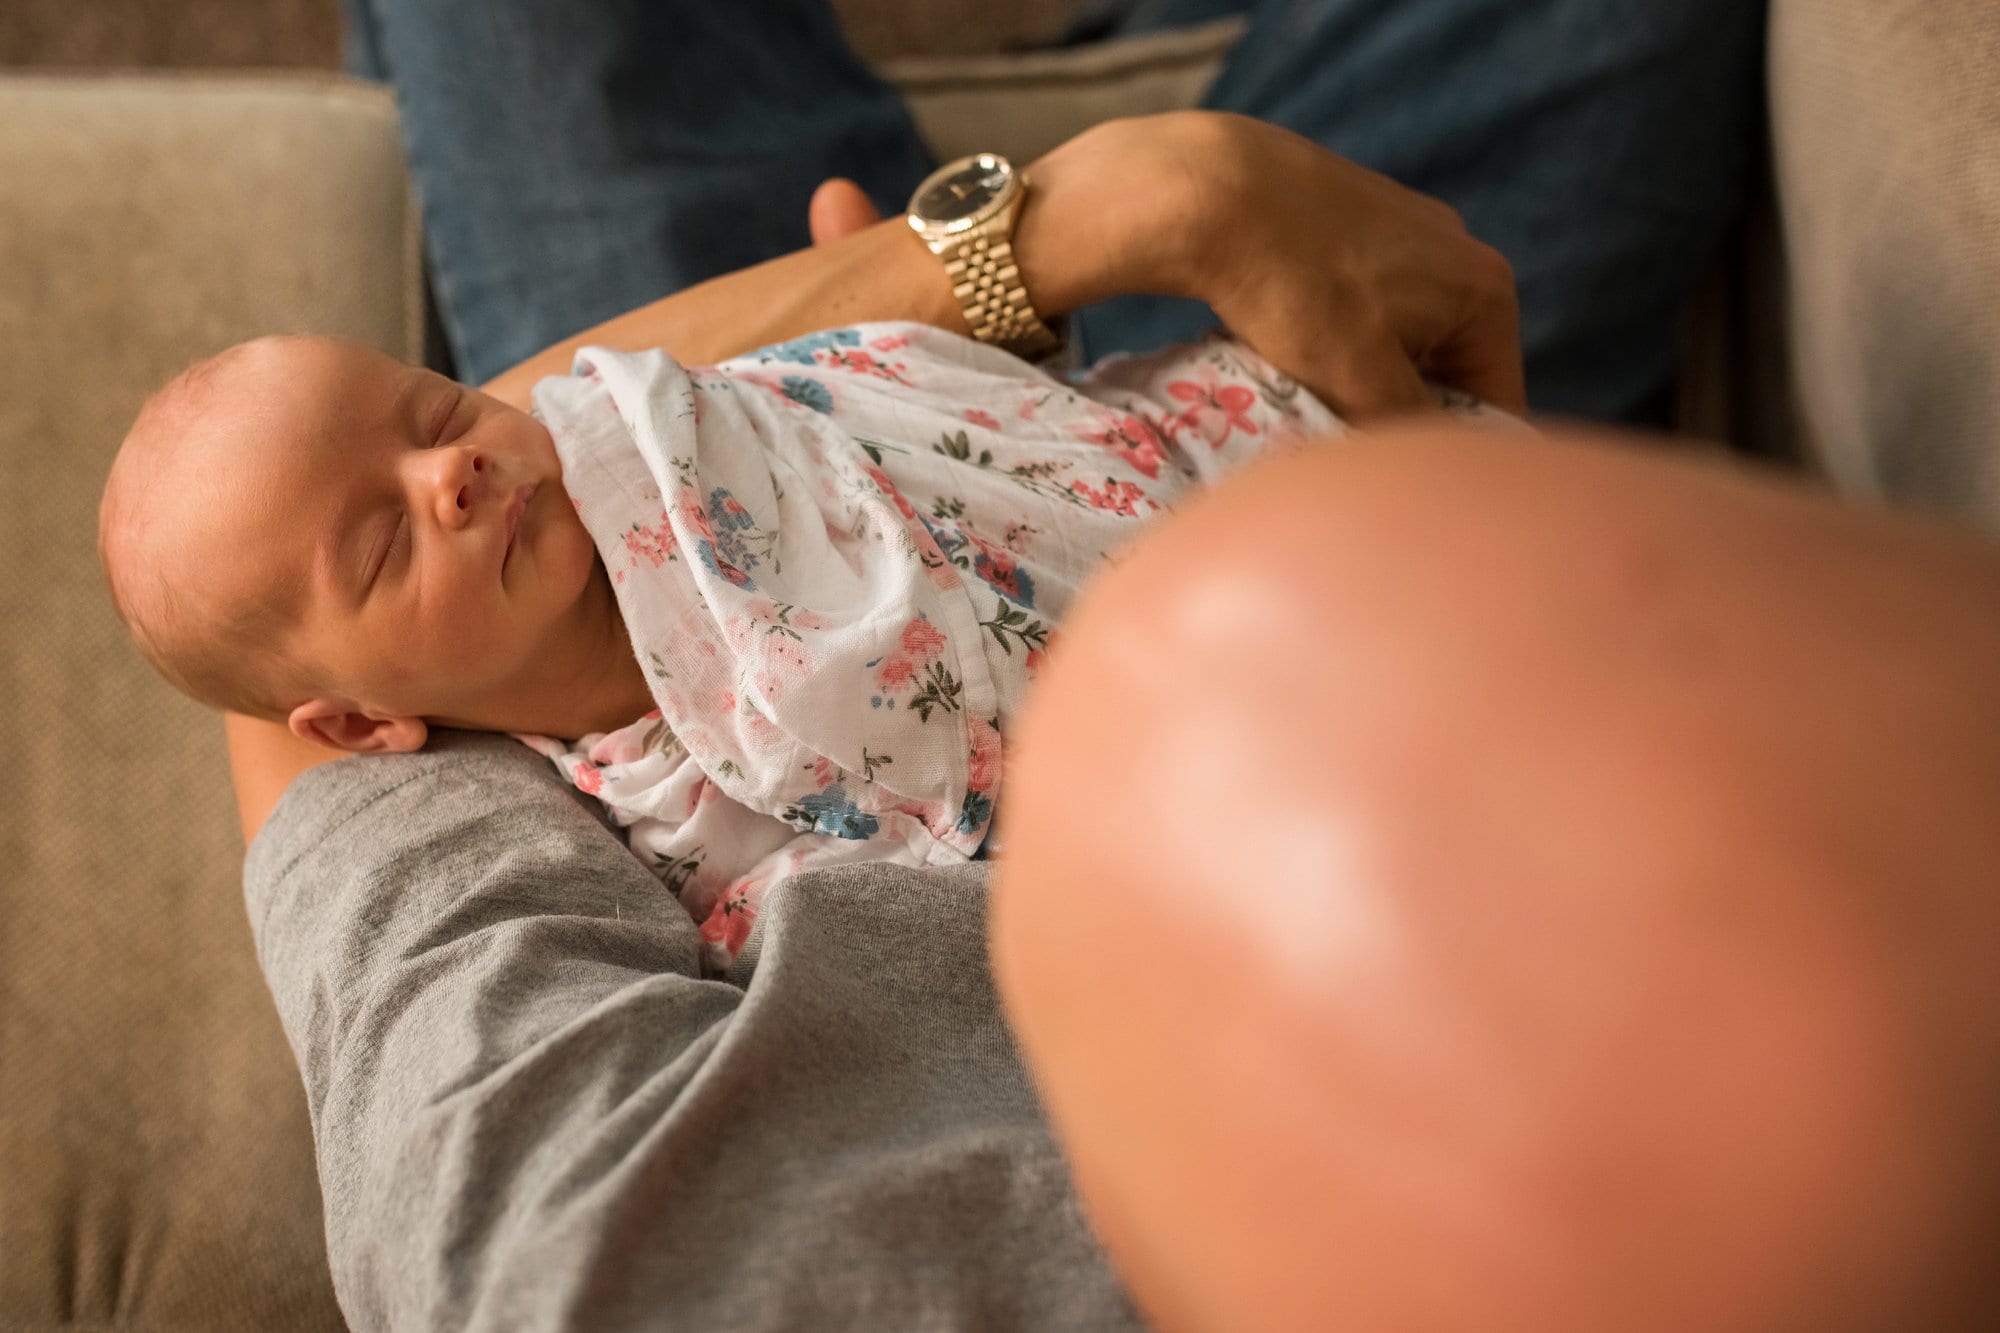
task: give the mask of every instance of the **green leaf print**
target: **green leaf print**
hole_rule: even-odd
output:
[[[957,461],[974,462],[968,433],[962,429],[956,432],[943,435],[933,447],[934,451]],[[993,456],[990,450],[981,450],[975,463],[977,467],[985,468],[991,465]]]
[[[864,747],[863,753],[864,769],[864,779],[871,782],[875,780],[875,769],[879,766],[887,766],[893,763],[892,757],[887,755],[873,755]]]
[[[994,619],[979,623],[990,632],[1006,654],[1011,656],[1013,641],[1019,641],[1025,649],[1046,649],[1048,628],[1042,621],[1030,618],[1024,610],[1002,601],[999,613]]]
[[[959,710],[962,686],[941,661],[933,660],[927,667],[924,686],[910,699],[910,706],[916,709],[922,722],[928,722],[932,711],[954,712]]]
[[[662,853],[653,853],[656,872],[671,892],[678,896],[692,877],[700,870],[705,853],[705,847],[697,846],[685,857],[676,858]]]
[[[852,434],[850,438],[863,449],[877,466],[881,464],[883,451],[907,454],[909,450],[883,442]]]

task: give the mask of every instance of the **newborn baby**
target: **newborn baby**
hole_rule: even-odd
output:
[[[358,345],[304,335],[259,339],[195,366],[146,403],[114,466],[101,508],[100,549],[117,606],[149,659],[183,692],[355,753],[414,750],[432,725],[510,731],[549,756],[578,788],[605,802],[639,854],[700,921],[716,968],[736,957],[769,885],[804,867],[861,859],[943,864],[987,851],[1010,726],[1077,586],[1156,512],[1258,453],[1343,429],[1332,413],[1242,345],[1222,335],[1145,358],[1113,357],[1072,385],[988,346],[920,324],[884,323],[827,331],[710,367],[682,367],[660,352],[579,351],[571,373],[536,385],[533,414]]]

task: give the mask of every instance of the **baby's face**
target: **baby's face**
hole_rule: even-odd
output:
[[[473,726],[506,714],[548,643],[602,612],[591,605],[595,549],[561,485],[559,461],[548,432],[532,417],[468,387],[356,345],[316,340],[287,340],[231,377],[224,416],[240,424],[221,459],[204,460],[223,471],[203,505],[233,539],[204,545],[237,566],[229,582],[303,589],[288,653],[364,708]]]

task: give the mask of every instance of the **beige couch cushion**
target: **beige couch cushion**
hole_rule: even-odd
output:
[[[294,326],[346,334],[408,357],[419,353],[415,231],[389,97],[325,78],[0,77],[0,369],[0,755],[0,897],[0,1327],[113,1320],[204,1328],[335,1328],[302,1091],[252,953],[239,887],[240,849],[216,719],[160,684],[130,647],[103,594],[94,551],[95,503],[111,454],[145,393],[190,361],[255,334]]]
[[[1771,72],[1775,150],[1793,298],[1792,335],[1808,452],[1846,489],[1939,507],[2000,527],[2000,76],[2000,8],[1986,0],[1774,0]]]

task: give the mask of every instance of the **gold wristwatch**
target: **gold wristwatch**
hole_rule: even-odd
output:
[[[942,165],[916,188],[908,207],[908,223],[942,261],[973,336],[1029,360],[1040,360],[1062,350],[1062,341],[1037,314],[1024,288],[1012,250],[1012,233],[1027,192],[1027,178],[1002,156],[983,152]]]

